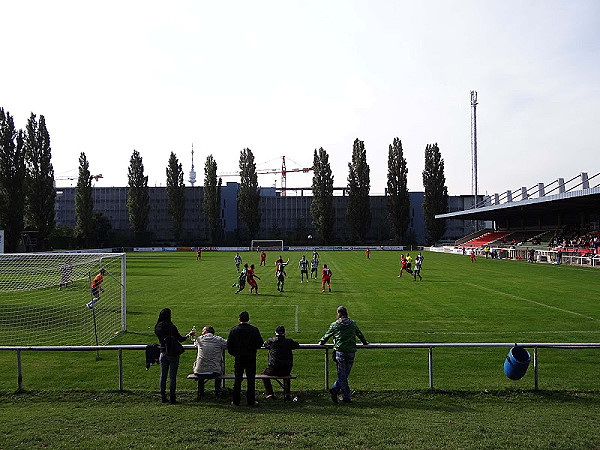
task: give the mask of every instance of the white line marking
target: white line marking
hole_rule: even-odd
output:
[[[298,327],[298,315],[299,309],[298,305],[295,305],[295,332],[299,332]]]
[[[576,312],[564,309],[549,305],[536,301],[522,297],[507,293],[497,290],[481,286],[476,284],[470,283],[464,283],[467,285],[481,289],[490,292],[503,295],[512,298],[532,303],[541,306],[567,313],[580,316],[588,319],[600,322],[600,319],[592,317]]]

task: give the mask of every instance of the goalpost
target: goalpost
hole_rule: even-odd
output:
[[[105,345],[115,336],[126,329],[126,253],[29,253],[25,254],[0,254],[0,345]],[[91,282],[104,269],[103,280],[98,290],[92,289]]]
[[[283,240],[251,240],[250,251],[267,250],[272,250],[283,251]]]

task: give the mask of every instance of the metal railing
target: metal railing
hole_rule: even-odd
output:
[[[538,348],[572,349],[600,349],[600,343],[465,343],[371,343],[367,345],[359,345],[358,350],[397,349],[428,349],[428,363],[429,389],[434,390],[433,373],[434,362],[433,353],[434,348],[465,348],[498,347],[511,348],[516,345],[533,350],[533,361],[535,390],[539,390],[538,361]],[[146,351],[146,345],[108,345],[104,346],[0,346],[0,351],[15,351],[17,358],[17,391],[22,391],[23,377],[21,358],[21,352],[28,351],[73,351],[77,352],[94,351],[118,351],[119,385],[119,390],[123,392],[123,350],[132,351]],[[325,389],[329,390],[329,367],[331,344],[322,345],[316,344],[300,344],[300,349],[311,350],[324,350],[325,358],[324,368],[325,382]],[[195,345],[183,345],[187,349],[195,349]]]

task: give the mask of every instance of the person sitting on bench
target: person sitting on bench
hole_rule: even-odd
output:
[[[276,328],[276,335],[264,342],[264,348],[269,349],[268,358],[268,366],[262,373],[263,375],[276,376],[288,376],[291,372],[293,364],[293,355],[292,350],[299,348],[300,344],[294,340],[285,337],[285,327],[281,325]],[[263,379],[266,397],[268,399],[274,399],[274,392],[270,379]],[[286,378],[283,382],[285,400],[291,400],[290,387],[290,380]]]
[[[216,376],[224,374],[224,364],[223,353],[227,346],[227,340],[215,334],[215,329],[211,326],[205,326],[202,331],[201,336],[195,339],[194,344],[198,348],[197,358],[194,363],[193,369],[194,373],[212,373]],[[219,396],[221,393],[221,379],[215,379],[215,395]]]

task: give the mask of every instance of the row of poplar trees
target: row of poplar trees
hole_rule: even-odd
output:
[[[360,243],[365,241],[371,225],[370,198],[370,169],[366,159],[366,152],[363,140],[355,139],[353,146],[351,161],[348,165],[347,191],[348,195],[347,219],[355,241]],[[403,154],[402,142],[397,136],[389,146],[387,185],[386,189],[388,220],[396,241],[402,244],[409,243],[408,231],[411,207],[407,182],[408,167]],[[427,239],[430,244],[440,240],[445,230],[445,221],[435,219],[435,215],[448,212],[448,197],[444,171],[444,162],[437,144],[426,145],[425,154],[425,167],[422,174],[425,194],[423,206]],[[327,152],[321,148],[314,151],[313,166],[314,172],[312,188],[313,196],[311,207],[312,220],[320,242],[325,243],[331,242],[335,220],[335,213],[333,205],[333,177]]]
[[[7,252],[16,251],[22,233],[25,228],[36,231],[40,249],[45,249],[47,239],[55,224],[54,219],[55,191],[50,142],[44,116],[31,114],[25,130],[16,130],[12,116],[0,107],[0,229],[5,229],[5,247]],[[353,146],[347,181],[348,202],[347,219],[356,242],[364,242],[371,225],[370,200],[370,169],[367,162],[364,142],[356,139]],[[406,243],[411,210],[407,184],[407,167],[400,139],[395,138],[389,147],[387,185],[388,219],[398,243]],[[437,143],[426,146],[423,179],[425,194],[423,207],[428,241],[434,242],[440,239],[445,229],[444,221],[435,221],[435,215],[446,212],[448,199],[445,183],[444,164]],[[335,217],[333,205],[333,177],[327,152],[321,148],[314,151],[311,216],[319,241],[325,243],[332,242]],[[245,223],[249,237],[257,237],[260,226],[260,192],[253,153],[248,147],[240,152],[239,166],[241,181],[237,199],[240,218]],[[93,210],[92,179],[86,154],[82,152],[79,158],[79,172],[75,202],[77,220],[74,235],[79,245],[88,246],[93,243],[92,237],[98,233],[98,223],[106,220]],[[149,215],[148,177],[144,175],[144,166],[141,154],[134,149],[128,170],[128,195],[127,204],[131,228],[139,237],[146,231]],[[204,171],[203,210],[213,242],[219,242],[223,236],[221,216],[221,194],[222,180],[217,175],[217,163],[210,154],[206,160]],[[166,169],[168,206],[176,239],[180,238],[185,212],[185,189],[182,166],[172,151]]]
[[[366,157],[366,151],[363,140],[355,139],[353,146],[351,161],[348,165],[347,191],[348,195],[347,219],[355,242],[364,242],[371,226],[370,198],[370,170]],[[407,179],[408,170],[400,138],[394,138],[388,152],[387,201],[388,219],[396,241],[405,245],[409,240],[408,231],[411,210]],[[437,143],[425,146],[425,167],[422,174],[425,193],[423,206],[427,239],[430,243],[438,241],[445,232],[444,220],[435,220],[435,215],[447,212],[448,198],[444,172],[444,163]],[[323,149],[314,150],[311,214],[317,237],[322,244],[332,242],[335,217],[333,202],[334,179],[329,162],[329,154]],[[247,147],[240,152],[239,162],[240,184],[237,199],[239,216],[250,238],[257,237],[260,229],[260,191],[253,152]],[[129,194],[127,204],[132,228],[137,234],[145,231],[149,214],[148,179],[144,174],[142,159],[138,152],[134,150],[130,162],[128,177]],[[206,158],[204,170],[203,213],[207,221],[211,242],[220,243],[224,234],[221,217],[221,196],[222,180],[217,174],[217,164],[212,154]],[[182,167],[175,154],[171,153],[166,171],[167,179],[167,200],[176,239],[180,237],[185,211],[185,191]],[[82,180],[89,180],[89,172],[85,172]]]
[[[0,229],[5,230],[5,252],[16,252],[24,229],[36,232],[39,249],[43,250],[47,247],[48,238],[54,227],[55,190],[54,185],[54,172],[51,160],[50,138],[43,115],[37,116],[32,113],[27,122],[25,130],[16,129],[13,118],[9,112],[0,107]]]

